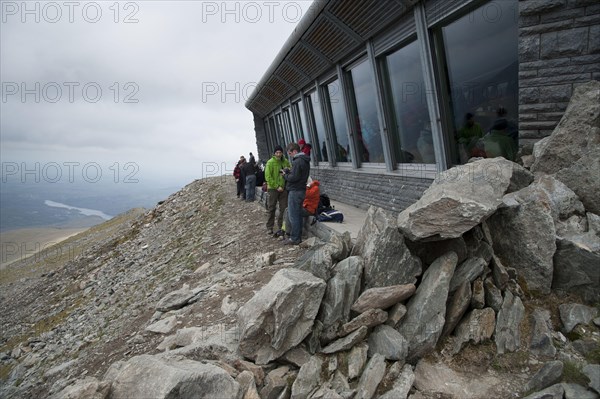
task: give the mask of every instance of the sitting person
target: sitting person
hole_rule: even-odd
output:
[[[303,204],[302,214],[305,221],[310,216],[316,215],[317,208],[319,203],[320,197],[319,180],[313,180],[309,177],[307,182],[306,195]],[[288,236],[291,234],[291,226],[287,211],[287,207],[284,213],[284,226],[285,235]]]

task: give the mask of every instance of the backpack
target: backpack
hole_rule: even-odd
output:
[[[343,214],[339,211],[334,209],[330,209],[324,211],[320,213],[318,213],[317,220],[323,222],[327,222],[329,221],[342,223],[344,218]]]
[[[316,213],[318,215],[320,215],[323,211],[332,210],[331,203],[329,198],[327,194],[320,194],[319,202]]]

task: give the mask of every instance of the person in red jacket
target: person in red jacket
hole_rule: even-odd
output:
[[[300,145],[300,150],[305,154],[309,156],[310,156],[310,154],[312,147],[309,143],[306,143],[304,139],[300,139],[298,142],[299,147]]]
[[[314,216],[316,213],[320,198],[320,187],[319,189],[320,182],[317,180],[313,180],[309,177],[307,184],[306,192],[305,197],[303,204],[302,215],[304,219],[310,216]],[[291,234],[291,226],[287,211],[287,208],[284,213],[284,217],[285,235],[288,236]]]

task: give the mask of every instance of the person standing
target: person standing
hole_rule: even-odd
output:
[[[241,156],[240,159],[236,165],[233,172],[234,178],[236,182],[237,188],[237,198],[240,198],[240,195],[244,200],[245,198],[245,184],[243,179],[242,172],[241,168],[245,162],[245,160],[244,156]]]
[[[265,179],[267,183],[268,201],[268,218],[266,224],[268,234],[273,235],[277,205],[279,204],[279,212],[277,220],[277,226],[276,235],[278,236],[282,234],[283,213],[287,207],[288,201],[288,194],[285,188],[285,181],[280,171],[290,168],[290,163],[283,155],[283,147],[276,145],[274,151],[274,155],[267,163],[265,169]]]
[[[241,169],[241,173],[245,181],[245,185],[246,201],[249,202],[253,202],[255,199],[256,179],[257,180],[256,174],[257,170],[256,165],[253,161],[251,161],[244,164]]]
[[[306,186],[310,171],[310,157],[300,151],[300,147],[296,143],[292,143],[287,146],[287,152],[292,158],[292,167],[290,171],[286,173],[285,169],[281,172],[287,184],[288,196],[288,215],[292,229],[291,230],[291,236],[289,240],[284,243],[287,245],[296,245],[300,244],[302,236],[303,212],[302,214],[303,204],[306,193]]]

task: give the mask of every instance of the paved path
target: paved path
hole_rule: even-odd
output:
[[[363,225],[367,215],[367,211],[351,205],[332,199],[331,204],[335,209],[341,211],[344,216],[344,220],[342,223],[330,222],[321,223],[332,229],[342,233],[346,231],[350,232],[352,239],[356,239],[359,232]]]

